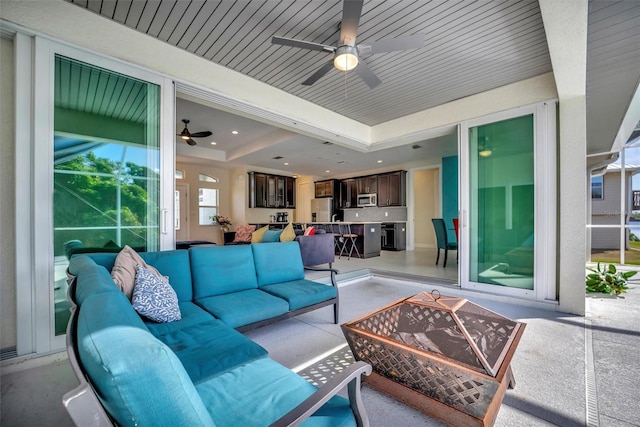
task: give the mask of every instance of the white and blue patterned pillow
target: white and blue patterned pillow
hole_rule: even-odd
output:
[[[140,314],[151,320],[161,323],[181,320],[181,316],[176,293],[168,282],[163,280],[141,265],[137,265],[136,269],[135,284],[132,297],[132,304],[134,309]]]

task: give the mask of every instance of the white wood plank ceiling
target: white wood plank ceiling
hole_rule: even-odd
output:
[[[371,90],[352,72],[342,73],[334,69],[312,86],[301,86],[302,82],[326,62],[330,54],[270,44],[273,35],[337,46],[342,10],[342,0],[287,0],[215,1],[67,0],[72,3],[168,43],[365,124],[374,125],[451,101],[552,71],[542,20],[537,1],[451,1],[367,0],[364,4],[357,39],[358,43],[421,33],[425,34],[425,45],[422,49],[373,55],[364,59],[383,83]]]

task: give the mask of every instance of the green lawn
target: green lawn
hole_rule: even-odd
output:
[[[620,250],[594,250],[591,254],[591,262],[601,262],[619,264],[620,262]],[[625,264],[636,265],[640,265],[640,242],[629,242],[630,249],[625,251]]]

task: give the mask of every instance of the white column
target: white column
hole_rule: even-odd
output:
[[[548,43],[559,99],[559,218],[557,267],[560,310],[583,315],[585,311],[585,296],[586,233],[587,199],[588,195],[586,181],[586,67],[588,4],[587,0],[539,0],[540,7]]]

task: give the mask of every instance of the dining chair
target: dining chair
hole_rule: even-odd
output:
[[[448,250],[458,250],[458,244],[454,242],[449,242],[448,238],[447,231],[444,220],[441,218],[433,218],[432,220],[436,236],[438,253],[437,254],[436,265],[438,265],[440,254],[440,250],[443,249],[444,251],[444,257],[443,268],[446,267],[448,252]]]
[[[456,242],[459,243],[459,219],[457,218],[453,218],[452,220],[456,237]]]

